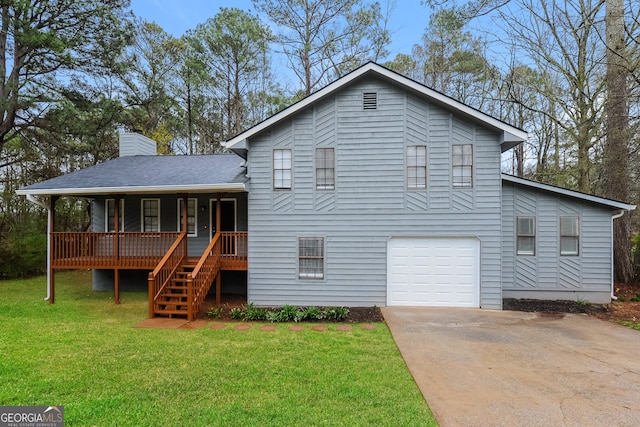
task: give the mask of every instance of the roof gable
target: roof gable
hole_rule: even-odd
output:
[[[392,82],[398,86],[427,98],[429,101],[477,121],[488,127],[501,133],[502,139],[501,143],[503,152],[519,144],[527,139],[527,133],[519,129],[432,89],[373,62],[369,62],[311,95],[303,99],[256,125],[232,138],[223,144],[226,148],[241,152],[247,149],[247,140],[265,130],[289,118],[296,113],[326,97],[357,80],[367,75],[372,75]]]
[[[595,196],[545,184],[540,183],[533,181],[506,174],[502,174],[502,178],[503,182],[510,182],[519,185],[544,191],[553,193],[559,195],[566,196],[604,206],[611,208],[627,210],[629,211],[633,210],[637,207],[634,205]]]

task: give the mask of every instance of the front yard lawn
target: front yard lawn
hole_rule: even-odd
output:
[[[64,405],[66,425],[139,426],[188,425],[192,426],[301,425],[438,425],[406,367],[386,326],[380,323],[375,330],[336,331],[334,323],[328,332],[290,331],[288,325],[278,324],[274,332],[264,332],[255,326],[247,331],[236,331],[229,327],[219,331],[208,328],[167,330],[132,328],[147,316],[147,293],[122,292],[122,305],[112,304],[113,293],[91,292],[89,271],[56,273],[56,304],[50,305],[44,300],[45,278],[0,282],[0,405]]]

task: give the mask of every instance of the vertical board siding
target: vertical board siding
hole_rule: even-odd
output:
[[[498,133],[479,128],[477,124],[456,118],[449,112],[395,86],[377,79],[366,78],[354,83],[309,107],[250,141],[249,162],[251,181],[249,200],[249,251],[248,300],[259,305],[279,305],[284,303],[306,305],[386,305],[387,241],[392,236],[477,237],[481,243],[481,303],[483,307],[501,308],[501,269],[500,178],[499,172],[500,152]],[[317,236],[325,238],[325,277],[322,281],[297,279],[297,239],[301,236]],[[451,145],[453,140],[474,145],[475,166],[474,189],[459,191],[453,208],[451,193]],[[275,148],[290,147],[294,150],[294,179],[292,192],[272,191],[271,151]],[[427,190],[407,190],[405,156],[406,145],[427,145]],[[334,147],[336,157],[336,190],[314,190],[314,147]],[[366,90],[378,93],[378,110],[363,110],[362,95]]]
[[[585,292],[608,292],[611,288],[611,258],[612,244],[610,235],[611,225],[611,211],[607,208],[590,203],[505,182],[503,186],[502,265],[502,280],[504,290],[537,290],[548,299],[554,291],[580,292],[581,296]],[[526,215],[536,216],[536,256],[517,256],[515,245],[516,234],[515,218]],[[560,216],[579,216],[580,225],[579,256],[560,256]]]

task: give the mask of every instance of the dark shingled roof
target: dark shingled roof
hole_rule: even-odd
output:
[[[185,191],[230,190],[238,191],[244,189],[244,184],[247,180],[243,159],[235,154],[215,154],[217,155],[179,156],[130,156],[122,157],[22,188],[18,190],[18,194],[50,195],[87,195],[119,192],[126,193],[140,193]]]

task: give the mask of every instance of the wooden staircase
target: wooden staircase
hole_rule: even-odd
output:
[[[217,232],[213,237],[200,258],[187,257],[186,234],[182,232],[153,271],[149,273],[148,281],[149,297],[149,317],[164,316],[186,316],[189,321],[195,320],[199,309],[207,294],[214,283],[216,284],[216,303],[220,304],[220,273],[222,269],[247,271],[247,232]]]
[[[154,314],[161,317],[188,316],[188,311],[189,299],[187,283],[187,275],[193,271],[199,260],[198,258],[190,257],[183,260],[168,284],[162,291],[155,302]]]

